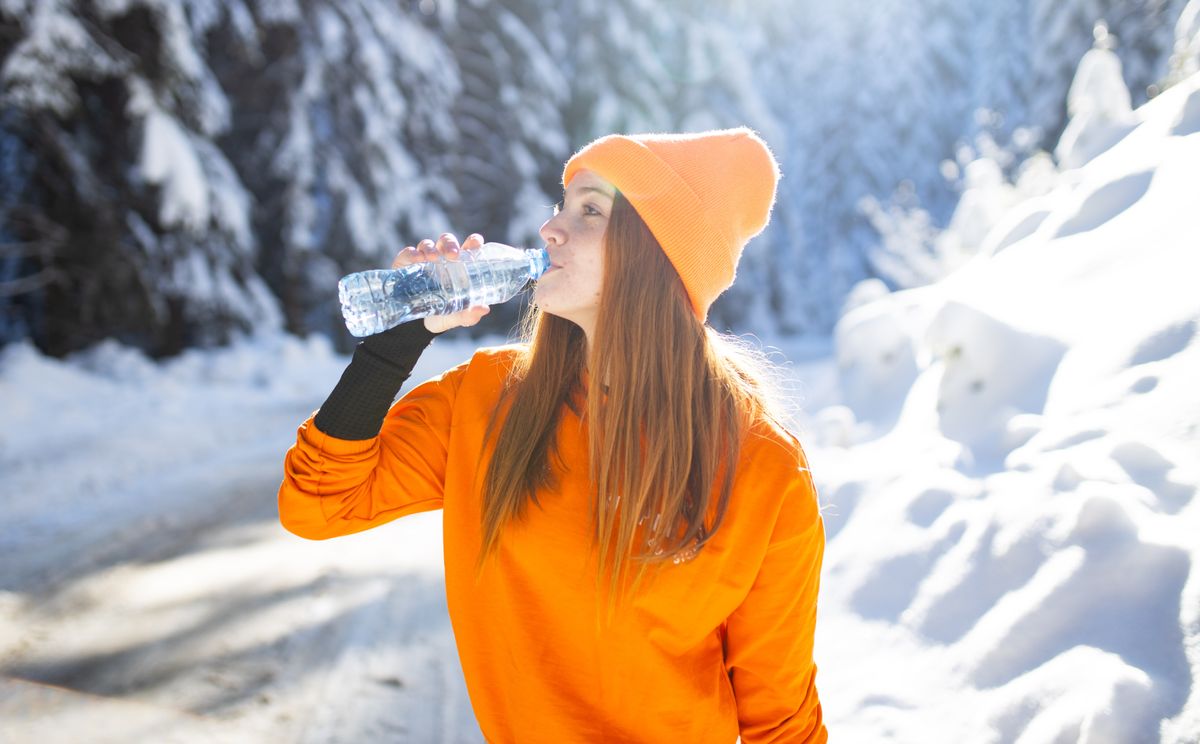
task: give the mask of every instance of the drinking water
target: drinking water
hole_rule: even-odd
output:
[[[443,259],[433,262],[420,262],[396,269],[370,270],[347,275],[339,281],[338,288],[342,313],[349,331],[356,338],[378,333],[408,321],[432,315],[447,315],[478,305],[490,305],[507,301],[549,268],[550,260],[546,249],[522,249],[500,243],[488,242],[476,250],[462,250],[457,261]]]

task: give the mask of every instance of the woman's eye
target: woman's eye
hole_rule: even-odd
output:
[[[582,207],[584,216],[602,215],[602,213],[597,209],[590,205],[586,204]],[[557,215],[563,211],[565,207],[565,202],[561,201],[553,206],[553,215]]]

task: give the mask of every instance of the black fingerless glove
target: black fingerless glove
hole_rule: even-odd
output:
[[[424,350],[438,334],[432,333],[425,328],[423,319],[416,319],[366,338],[356,346],[351,361],[333,390],[315,415],[314,425],[327,435],[343,440],[365,440],[378,436],[388,410]]]

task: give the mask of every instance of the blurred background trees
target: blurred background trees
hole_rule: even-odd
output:
[[[1102,20],[1136,107],[1155,94],[1167,78],[1182,0],[847,1],[836,6],[811,0],[588,0],[567,4],[541,0],[270,0],[0,0],[0,344],[27,337],[48,354],[63,354],[111,337],[160,357],[259,328],[328,333],[348,348],[336,303],[336,280],[351,271],[384,265],[406,244],[447,231],[532,246],[560,191],[561,166],[574,150],[600,134],[751,126],[769,140],[785,174],[770,228],[748,248],[735,284],[709,316],[716,327],[767,334],[828,334],[852,288],[874,277],[892,289],[934,278],[890,269],[879,215],[895,209],[922,216],[930,237],[950,220],[967,179],[967,166],[983,153],[1006,165],[1005,178],[1033,152],[1052,150],[1065,126],[1067,89]],[[504,307],[479,331],[508,332],[518,308]]]

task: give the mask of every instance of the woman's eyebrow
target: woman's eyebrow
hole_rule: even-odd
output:
[[[584,186],[577,189],[575,193],[595,192],[611,199],[615,197],[613,194],[598,187],[588,186]],[[564,201],[566,197],[564,194]]]

